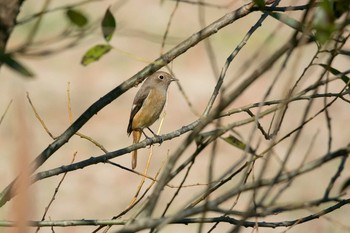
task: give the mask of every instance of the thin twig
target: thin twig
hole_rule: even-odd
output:
[[[221,9],[226,9],[230,7],[234,2],[235,1],[232,1],[227,4],[221,4],[223,5],[215,4],[207,3],[202,1],[198,1],[184,0],[171,0],[169,1],[174,1],[184,3],[191,5],[196,5],[201,6],[214,8]]]
[[[68,113],[69,123],[72,124],[73,120],[71,104],[70,89],[70,83],[68,80],[67,87],[67,107]]]
[[[186,125],[179,129],[167,134],[161,135],[157,137],[146,139],[138,143],[122,149],[115,151],[110,152],[105,154],[87,159],[76,163],[71,165],[62,166],[58,168],[53,169],[41,172],[36,174],[35,177],[39,180],[54,176],[68,171],[72,171],[86,167],[92,165],[92,164],[103,163],[110,159],[129,153],[133,150],[146,147],[152,144],[160,143],[161,141],[165,141],[170,140],[194,129],[198,125],[199,121],[195,121],[190,124]],[[254,122],[255,118],[250,118],[245,120],[244,120],[230,124],[222,129],[221,133],[216,135],[216,137],[232,129],[232,127],[237,127],[249,123]],[[264,154],[274,146],[288,137],[302,126],[300,126],[288,133],[273,145],[260,153],[260,156]],[[238,113],[247,109],[256,107],[259,105],[258,103],[249,105],[234,111],[230,111],[229,115],[233,114]],[[277,106],[260,113],[260,119],[264,116],[277,110]],[[325,96],[321,94],[315,96],[319,97]],[[278,101],[274,101],[273,104],[279,103]],[[304,99],[309,100],[309,96]],[[271,103],[266,102],[267,105],[270,105]],[[338,96],[338,94],[334,94],[333,96]],[[314,118],[310,118],[309,121],[310,121]]]
[[[121,217],[127,213],[139,203],[146,195],[150,189],[151,189],[155,182],[153,181],[146,189],[143,193],[139,198],[139,199],[135,201],[135,202],[130,205],[120,213],[112,218],[112,220],[113,220],[117,219]],[[101,225],[96,229],[91,233],[95,233],[102,229],[106,226],[106,224],[94,224],[97,225]],[[108,231],[112,225],[116,225],[114,224],[107,224],[107,227],[104,231]],[[155,180],[156,180],[159,174],[160,170],[158,170],[155,176]],[[109,221],[111,221],[110,219]]]
[[[71,4],[72,5],[67,5],[54,8],[50,9],[45,9],[39,12],[25,18],[17,21],[17,25],[19,25],[27,23],[37,18],[47,14],[48,13],[53,13],[57,11],[60,11],[65,10],[79,6],[84,5],[88,3],[95,2],[99,2],[102,0],[83,0],[83,1]]]
[[[342,171],[344,170],[346,161],[348,157],[342,157],[342,158],[338,166],[338,168],[336,172],[331,179],[325,191],[323,199],[328,199],[331,191],[333,189],[334,185],[337,180],[341,175]]]
[[[170,28],[171,24],[175,14],[176,10],[178,9],[179,1],[176,1],[175,5],[172,12],[171,13],[169,17],[169,18],[165,31],[163,35],[160,51],[160,55],[162,55],[164,51],[165,44]]]
[[[68,113],[69,123],[72,124],[73,120],[73,116],[72,112],[71,103],[70,84],[70,82],[68,82],[67,85],[67,109]],[[74,134],[82,138],[87,140],[92,143],[103,151],[103,152],[108,153],[107,149],[101,144],[92,138],[79,132],[77,132]]]
[[[59,189],[61,186],[67,174],[68,173],[64,173],[61,179],[56,187],[52,196],[50,200],[48,205],[45,208],[44,214],[43,215],[41,219],[41,221],[44,221],[48,212],[49,209],[53,203],[56,198],[56,197],[58,193]],[[76,157],[77,153],[76,151],[73,155],[71,162],[71,164],[73,163]],[[40,228],[40,226],[38,226],[36,230],[36,232],[39,232]]]
[[[12,99],[11,99],[8,104],[5,110],[0,119],[0,126],[3,121],[11,105],[13,101]]]
[[[82,138],[87,140],[92,143],[97,147],[103,151],[104,153],[108,153],[108,151],[103,145],[92,138],[79,132],[78,132],[74,134]]]
[[[35,116],[42,126],[48,135],[53,139],[57,138],[50,132],[45,123],[38,113],[30,98],[29,94],[27,91],[26,95],[30,105],[35,115]]]
[[[112,165],[120,168],[127,171],[135,174],[139,176],[144,177],[152,181],[153,181],[157,182],[158,181],[154,178],[148,175],[138,172],[134,170],[121,165],[110,161],[105,162],[108,163]],[[174,189],[178,189],[179,187],[184,188],[186,188],[198,186],[207,186],[208,184],[197,183],[195,184],[190,184],[179,186],[175,185],[167,184],[167,187]]]
[[[309,215],[298,219],[275,222],[267,222],[265,221],[261,222],[241,221],[231,217],[223,217],[205,218],[207,219],[199,218],[186,218],[176,219],[169,223],[176,224],[181,224],[206,223],[226,222],[234,225],[239,224],[245,227],[253,227],[257,224],[259,227],[272,228],[282,227],[286,227],[311,221],[317,219],[342,207],[350,203],[350,199],[344,199],[333,205],[318,212],[318,213]],[[92,226],[99,225],[103,226],[114,225],[125,225],[127,221],[125,220],[60,220],[62,221],[56,220],[58,221],[32,221],[28,223],[32,226],[49,227],[53,226],[57,227],[80,226]],[[165,220],[161,219],[152,219],[145,222],[141,225],[132,229],[136,231],[142,229],[146,229],[159,224]],[[8,227],[17,225],[12,221],[0,221],[0,226],[4,226]],[[117,231],[120,232],[127,232],[125,231]]]
[[[43,164],[56,151],[62,146],[93,116],[102,109],[135,85],[143,81],[149,75],[167,64],[174,59],[179,56],[204,39],[215,33],[222,28],[243,17],[252,12],[250,7],[249,9],[246,5],[232,12],[217,20],[200,31],[196,33],[166,53],[149,65],[144,68],[132,77],[121,84],[102,97],[90,106],[69,128],[44,150],[40,153],[32,164],[32,170],[35,170]],[[0,198],[0,207],[7,201],[2,197],[9,196],[5,193],[1,193]]]

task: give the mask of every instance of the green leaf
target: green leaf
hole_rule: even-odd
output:
[[[230,135],[226,137],[221,137],[224,141],[237,148],[241,150],[246,151],[252,154],[256,155],[256,153],[254,149],[252,149],[249,145],[247,149],[247,145],[240,140],[234,136],[232,135]]]
[[[317,64],[323,67],[325,69],[333,74],[333,75],[340,76],[340,77],[343,81],[345,84],[349,84],[349,80],[350,80],[348,76],[344,75],[343,73],[336,69],[325,64]]]
[[[315,35],[317,40],[320,44],[324,44],[330,40],[332,35],[337,29],[335,22],[335,19],[333,9],[333,5],[332,0],[325,0],[321,1],[319,6],[315,10],[315,14],[313,18],[312,25],[315,32]]]
[[[246,144],[245,144],[237,138],[235,136],[231,135],[230,135],[226,137],[222,137],[223,140],[233,146],[238,148],[242,150],[245,150],[246,148]]]
[[[81,64],[86,65],[84,66],[89,65],[89,64],[98,60],[112,49],[112,46],[105,44],[107,45],[96,45],[88,50],[84,55],[82,59]]]
[[[4,54],[6,55],[2,55],[1,58],[0,58],[3,63],[13,70],[17,72],[23,76],[26,77],[30,77],[28,78],[34,77],[34,73],[31,71],[26,67],[19,62],[9,54]]]
[[[103,35],[105,39],[107,42],[110,41],[116,28],[116,21],[113,15],[108,8],[106,11],[101,24]]]
[[[75,25],[79,27],[83,27],[87,25],[88,21],[88,18],[81,12],[73,9],[69,9],[66,11],[66,15],[70,22]]]
[[[254,3],[259,7],[264,7],[265,5],[265,0],[253,0]]]

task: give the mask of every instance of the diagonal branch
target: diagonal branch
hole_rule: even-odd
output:
[[[91,119],[97,113],[132,87],[140,83],[148,76],[161,68],[173,60],[204,39],[218,32],[219,30],[254,11],[258,9],[252,10],[252,4],[247,4],[234,11],[227,14],[188,38],[172,49],[141,70],[133,76],[106,94],[94,103],[83,113],[78,118],[73,124],[69,127],[53,142],[47,146],[47,148],[42,151],[31,164],[31,171],[33,172],[43,164],[60,148],[69,141],[71,137]],[[6,203],[12,195],[9,192],[13,191],[13,184],[16,182],[16,178],[12,183],[5,188],[0,194],[0,207]]]

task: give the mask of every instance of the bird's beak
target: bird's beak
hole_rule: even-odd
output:
[[[173,77],[171,78],[171,82],[175,81],[178,82],[179,80]]]

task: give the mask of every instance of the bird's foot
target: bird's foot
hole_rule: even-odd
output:
[[[161,145],[162,144],[164,140],[163,139],[160,135],[158,135],[152,131],[148,126],[147,128],[153,135],[155,137],[158,139],[159,139],[159,145]]]

